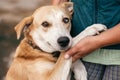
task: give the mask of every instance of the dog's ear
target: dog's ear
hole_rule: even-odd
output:
[[[30,26],[30,23],[31,25],[33,21],[33,17],[31,16],[29,17],[27,17],[23,19],[20,23],[15,26],[15,30],[17,34],[17,39],[19,39],[24,28]]]
[[[71,15],[73,14],[73,2],[65,2],[61,4],[61,6],[68,10]]]

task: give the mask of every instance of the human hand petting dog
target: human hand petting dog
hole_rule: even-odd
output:
[[[102,47],[111,45],[120,43],[120,38],[115,36],[119,36],[120,34],[119,35],[120,29],[120,24],[117,24],[117,25],[110,29],[106,30],[106,31],[99,34],[100,35],[86,37],[82,39],[77,43],[79,44],[77,44],[69,50],[66,52],[65,57],[67,59],[72,56],[73,57],[73,61],[77,61],[76,60],[85,56],[89,54],[97,49]],[[110,35],[111,34],[113,35]]]
[[[55,5],[65,2],[69,1],[67,0],[52,0],[52,4]]]
[[[67,59],[72,56],[73,62],[76,61],[76,60],[81,58],[89,54],[95,50],[99,48],[99,43],[97,41],[96,36],[88,36],[88,37],[81,39],[78,44],[77,44],[69,50],[66,52],[65,58]]]

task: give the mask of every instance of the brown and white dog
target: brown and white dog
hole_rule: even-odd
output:
[[[15,56],[13,62],[10,67],[8,71],[6,76],[6,80],[70,80],[71,71],[70,70],[72,65],[72,69],[75,75],[75,79],[78,80],[87,80],[87,74],[84,66],[80,60],[78,60],[72,64],[72,58],[66,59],[64,59],[64,51],[68,50],[69,48],[74,46],[78,41],[83,38],[90,35],[94,35],[98,33],[98,32],[106,29],[107,28],[103,25],[99,24],[95,24],[91,26],[86,29],[76,37],[74,38],[73,39],[70,35],[71,24],[70,21],[72,17],[73,9],[73,3],[69,2],[66,2],[59,5],[55,5],[45,6],[42,7],[37,9],[33,14],[33,15],[26,18],[21,21],[15,28],[17,35],[17,39],[19,39],[21,35],[22,31],[23,32],[25,37],[17,48]],[[60,57],[59,55],[60,53]]]

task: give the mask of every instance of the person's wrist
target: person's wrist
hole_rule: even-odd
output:
[[[93,40],[93,42],[96,46],[96,48],[100,48],[103,47],[103,42],[99,35],[95,36],[94,35],[92,42]]]

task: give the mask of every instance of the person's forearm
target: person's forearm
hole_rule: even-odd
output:
[[[67,2],[69,0],[52,0],[52,4],[55,5],[59,4],[63,2]]]
[[[97,36],[96,37],[96,41],[98,41],[97,44],[101,47],[107,46],[115,44],[119,44],[120,42],[120,22],[119,24],[112,28],[107,30],[107,31],[104,32]]]

